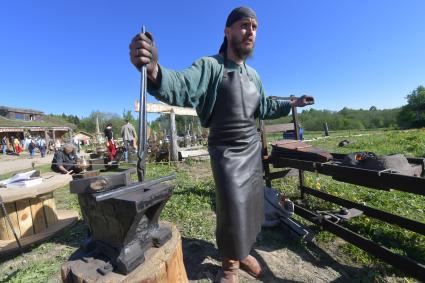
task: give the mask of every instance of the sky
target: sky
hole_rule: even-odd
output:
[[[74,115],[87,118],[93,110],[122,114],[124,110],[134,110],[133,103],[140,95],[140,74],[130,63],[128,46],[133,36],[140,31],[142,24],[153,34],[158,48],[160,64],[171,69],[182,70],[201,57],[216,54],[222,41],[226,18],[232,9],[239,6],[249,6],[256,11],[259,23],[254,56],[246,62],[256,69],[262,80],[266,95],[286,96],[308,94],[315,97],[315,109],[339,110],[345,107],[356,109],[375,106],[379,109],[393,108],[406,104],[405,96],[419,85],[425,85],[425,26],[423,14],[425,1],[419,0],[344,0],[279,0],[247,1],[226,0],[204,1],[195,0],[163,1],[56,0],[0,1],[0,105],[37,109],[46,113]],[[148,96],[148,102],[156,102],[155,98]]]

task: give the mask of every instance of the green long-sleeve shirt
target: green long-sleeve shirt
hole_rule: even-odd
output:
[[[217,95],[218,88],[221,82],[224,71],[224,58],[219,55],[203,57],[193,63],[191,67],[181,71],[174,71],[160,66],[161,80],[158,86],[148,83],[148,92],[154,96],[159,100],[171,105],[196,108],[202,126],[208,127],[209,119],[214,107]],[[251,75],[261,97],[259,109],[255,115],[261,119],[273,119],[288,115],[291,107],[289,102],[285,101],[278,101],[269,99],[265,96],[261,81],[256,71],[252,68],[245,64],[239,65],[228,59],[226,65],[227,71],[238,71],[242,73]]]

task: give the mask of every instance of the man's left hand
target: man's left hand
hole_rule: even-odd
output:
[[[305,106],[314,104],[314,98],[312,96],[304,95],[294,100],[291,101],[292,105],[296,106],[297,107],[303,107]]]

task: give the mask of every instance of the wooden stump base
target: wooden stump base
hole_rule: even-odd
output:
[[[155,282],[159,283],[174,282],[184,283],[188,282],[187,276],[183,261],[181,236],[176,227],[170,223],[162,223],[169,226],[172,232],[172,238],[159,248],[150,248],[145,254],[145,262],[139,266],[128,275],[124,275],[112,272],[103,275],[97,271],[106,265],[105,261],[91,257],[87,258],[80,252],[81,256],[67,262],[61,266],[61,274],[63,282],[109,282],[113,283],[118,282]]]

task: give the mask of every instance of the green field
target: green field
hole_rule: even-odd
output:
[[[162,164],[148,164],[147,175],[149,179],[166,175],[173,171],[177,172],[176,186],[172,197],[168,202],[161,217],[176,224],[183,237],[191,239],[198,239],[215,245],[215,215],[214,211],[215,203],[214,184],[210,172],[209,161],[190,161],[174,165]],[[0,263],[0,282],[58,282],[60,278],[59,267],[80,246],[87,232],[81,220],[74,227],[63,234],[35,247],[23,256],[18,256]],[[357,151],[371,151],[378,154],[403,153],[409,156],[425,157],[425,130],[393,131],[381,131],[349,132],[336,132],[326,139],[321,138],[322,133],[307,133],[305,137],[309,139],[318,138],[310,143],[330,151],[345,153]],[[425,197],[396,191],[387,192],[375,190],[334,181],[331,178],[310,173],[306,173],[307,186],[314,187],[318,181],[322,190],[337,196],[358,202],[425,223]],[[359,274],[356,280],[366,282],[416,282],[412,279],[404,276],[402,272],[394,269],[355,247],[326,232],[317,229],[309,223],[298,219],[317,232],[314,244],[322,250],[326,250],[345,265],[369,267],[367,273]],[[401,254],[405,255],[425,265],[425,237],[373,219],[363,216],[350,221],[345,226]],[[69,194],[69,188],[65,187],[54,192],[58,209],[80,209],[75,195]],[[292,199],[298,199],[297,178],[291,177],[273,181],[273,187],[283,192]],[[324,210],[337,208],[330,204],[308,196],[303,202],[304,206],[317,210]],[[279,231],[266,230],[260,242],[273,245],[282,241]],[[340,148],[336,145],[343,139],[353,141],[348,147]],[[293,241],[297,248],[302,249],[312,244],[301,241]],[[271,142],[276,137],[270,137]],[[42,170],[49,170],[45,166]],[[1,179],[9,176],[0,176]]]

